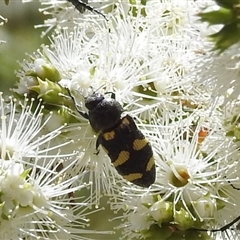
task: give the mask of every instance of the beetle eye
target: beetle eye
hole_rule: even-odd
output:
[[[95,93],[90,96],[86,98],[85,105],[88,110],[92,110],[94,108],[102,101],[103,101],[104,97],[102,94],[98,93]]]

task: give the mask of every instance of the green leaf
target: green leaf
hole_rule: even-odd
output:
[[[220,8],[218,11],[214,11],[202,13],[199,13],[198,16],[201,17],[201,21],[206,22],[207,22],[211,25],[220,24],[227,24],[233,21],[234,19],[234,15],[232,11],[228,9],[224,8]]]
[[[237,22],[233,22],[233,23],[226,25],[218,32],[209,36],[209,37],[211,41],[215,42],[215,47],[212,49],[214,50],[218,50],[220,54],[222,52],[239,41],[240,39],[240,30]]]
[[[232,9],[236,7],[234,6],[240,4],[240,0],[215,0],[216,3],[220,6],[225,8]]]

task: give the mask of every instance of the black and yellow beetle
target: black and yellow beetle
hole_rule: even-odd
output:
[[[137,127],[132,117],[128,115],[121,117],[123,109],[119,102],[115,100],[114,94],[112,94],[111,98],[107,99],[101,93],[93,93],[93,94],[85,98],[85,105],[88,110],[88,113],[78,111],[83,117],[89,120],[91,126],[96,133],[98,133],[98,137],[96,143],[97,152],[100,144],[110,158],[113,165],[121,176],[132,183],[142,187],[148,187],[154,183],[156,174],[154,158],[153,157],[153,152],[150,144],[141,131]],[[75,101],[69,92],[71,98]]]

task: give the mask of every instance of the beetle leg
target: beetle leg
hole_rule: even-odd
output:
[[[77,108],[77,110],[82,117],[86,119],[89,119],[89,117],[88,113],[81,111],[80,112]]]
[[[97,151],[93,154],[98,155],[100,151],[99,148],[100,144],[100,140],[101,136],[99,135],[96,141],[96,144],[95,149]]]
[[[67,87],[66,89],[69,95],[73,102],[76,109],[81,116],[86,119],[89,119],[89,117],[88,113],[84,112],[78,109],[81,107],[79,105],[74,98],[71,93],[69,89]]]

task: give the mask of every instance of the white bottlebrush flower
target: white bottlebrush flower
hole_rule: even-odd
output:
[[[233,46],[222,53],[222,54],[218,55],[214,53],[207,53],[202,59],[198,66],[196,66],[195,72],[196,76],[195,78],[199,85],[207,85],[209,89],[212,89],[212,96],[216,98],[223,96],[225,97],[225,102],[239,98],[239,93],[240,95],[239,88],[239,55],[237,54],[239,50],[239,45],[235,45],[237,46]]]
[[[88,185],[83,184],[73,187],[73,183],[77,180],[79,176],[68,178],[64,177],[68,172],[72,165],[76,164],[77,158],[71,158],[67,160],[60,159],[57,154],[54,158],[42,159],[37,157],[33,159],[34,165],[29,169],[24,169],[24,165],[17,158],[18,164],[14,158],[0,161],[0,186],[1,216],[0,239],[21,239],[25,238],[30,239],[74,239],[78,238],[83,234],[87,234],[92,232],[82,229],[87,226],[87,221],[85,217],[87,210],[90,206],[88,202],[83,201],[78,197],[74,197],[74,203],[70,196],[74,192],[84,188]],[[60,168],[62,161],[68,161],[68,167]]]
[[[43,8],[40,8],[40,12],[49,17],[43,24],[40,24],[36,27],[43,27],[48,29],[43,33],[45,35],[55,28],[63,28],[67,27],[71,29],[75,25],[72,23],[77,23],[83,26],[89,25],[89,29],[99,24],[99,23],[104,25],[106,22],[106,18],[105,18],[96,12],[92,12],[86,9],[82,8],[82,13],[76,9],[73,4],[66,0],[39,0]],[[92,7],[102,14],[107,17],[107,14],[113,12],[116,6],[117,0],[111,0],[113,1],[105,0],[99,2],[92,0],[88,1],[88,5]],[[21,0],[24,2],[32,2],[32,0]]]
[[[240,191],[235,189],[239,186],[239,179],[237,175],[240,166],[238,161],[239,155],[237,151],[237,146],[232,142],[225,139],[223,130],[219,130],[219,123],[204,122],[198,121],[195,131],[192,125],[193,121],[188,120],[188,126],[186,119],[182,119],[179,123],[173,123],[168,126],[159,126],[159,129],[155,128],[149,136],[156,154],[157,174],[155,184],[148,190],[137,190],[134,186],[121,189],[122,200],[117,203],[113,203],[112,207],[116,210],[120,208],[127,210],[126,214],[128,221],[123,223],[124,233],[129,239],[133,237],[151,239],[165,239],[166,235],[174,237],[179,236],[186,236],[186,239],[209,239],[209,237],[219,235],[219,232],[209,232],[201,231],[201,229],[219,229],[234,220],[240,214],[238,213]],[[209,127],[207,134],[203,134],[202,130],[207,124]],[[148,196],[147,201],[143,201],[142,196],[144,192]],[[135,222],[139,223],[138,227]]]
[[[150,189],[144,190],[125,182],[119,177],[102,149],[97,157],[94,154],[97,135],[92,129],[87,120],[70,112],[74,118],[66,131],[66,136],[76,141],[71,147],[80,151],[78,160],[68,166],[68,162],[63,163],[63,169],[68,169],[67,176],[74,176],[83,171],[89,173],[76,179],[69,185],[78,187],[84,181],[91,183],[96,187],[90,189],[91,195],[95,202],[95,193],[97,193],[97,202],[102,193],[113,194],[114,205],[119,200],[123,202],[113,206],[117,211],[120,207],[126,209],[127,221],[124,225],[124,239],[139,238],[155,239],[181,236],[187,240],[208,239],[209,235],[220,236],[218,232],[210,234],[196,229],[218,229],[233,220],[238,215],[239,181],[239,160],[238,148],[232,140],[225,138],[225,131],[218,118],[221,113],[216,113],[207,106],[212,104],[210,96],[228,93],[230,85],[220,93],[214,85],[218,81],[225,78],[227,74],[222,74],[217,65],[212,59],[212,55],[208,53],[209,45],[205,43],[200,31],[204,25],[194,23],[195,15],[200,9],[194,0],[177,0],[149,1],[142,9],[134,7],[129,11],[120,4],[118,8],[111,10],[108,15],[110,21],[106,22],[94,14],[92,19],[82,17],[69,2],[49,1],[43,0],[43,4],[47,4],[43,11],[49,11],[55,18],[47,23],[50,28],[57,25],[57,29],[62,30],[57,36],[53,36],[51,47],[45,46],[30,61],[23,64],[23,70],[19,73],[20,81],[16,92],[20,94],[27,92],[43,99],[45,106],[56,107],[59,114],[55,118],[60,125],[69,118],[68,109],[74,110],[73,102],[65,96],[64,86],[69,88],[80,107],[79,109],[85,111],[83,98],[95,91],[103,93],[114,92],[117,99],[128,113],[135,118],[138,125],[151,142],[156,156],[157,173],[156,182]],[[24,200],[20,199],[25,205],[32,199],[29,193]],[[223,240],[228,233],[235,237],[239,234],[226,231],[222,236]],[[71,11],[59,10],[60,5],[69,7]],[[3,151],[9,160],[15,155]],[[229,76],[235,82],[236,72]],[[213,85],[208,85],[209,78],[215,81]],[[82,22],[75,28],[75,22]],[[203,73],[207,65],[207,75]],[[231,96],[237,92],[234,88]],[[63,26],[69,27],[62,31]],[[72,193],[69,188],[66,193]],[[212,63],[216,66],[213,70]]]
[[[30,80],[34,79],[39,85],[38,94],[44,97],[47,104],[52,104],[43,90],[55,89],[62,93],[62,99],[67,99],[64,87],[68,87],[79,105],[79,110],[86,111],[83,98],[95,91],[103,93],[114,92],[117,100],[121,103],[131,116],[136,117],[138,126],[143,127],[143,132],[147,134],[152,144],[156,154],[157,174],[156,182],[148,193],[151,204],[145,203],[135,204],[140,200],[128,192],[133,191],[141,194],[145,192],[128,186],[122,193],[130,215],[133,212],[128,221],[125,236],[131,239],[133,231],[136,236],[145,236],[165,231],[171,236],[175,236],[180,230],[182,235],[188,235],[188,229],[194,228],[215,229],[222,226],[236,217],[236,209],[239,205],[233,195],[239,195],[230,183],[238,185],[238,179],[236,175],[239,169],[237,148],[231,141],[224,138],[224,134],[217,131],[218,122],[213,120],[212,124],[207,120],[208,113],[212,111],[207,108],[211,90],[203,84],[196,85],[194,73],[205,54],[198,54],[206,46],[202,43],[203,39],[199,31],[199,24],[190,24],[196,19],[186,11],[190,6],[195,14],[199,9],[193,1],[164,1],[157,4],[156,11],[161,12],[152,20],[152,10],[155,4],[148,4],[145,9],[146,17],[139,11],[126,17],[124,9],[118,9],[107,24],[93,24],[93,29],[89,32],[89,25],[66,29],[53,38],[52,45],[43,47],[43,54],[39,51],[33,58],[33,64],[26,64],[21,78],[22,84],[25,76],[24,71],[30,73]],[[114,185],[118,180],[118,176],[105,153],[101,150],[98,156],[94,155],[97,133],[94,133],[88,122],[79,115],[76,122],[69,126],[69,131],[73,130],[71,136],[75,141],[75,145],[80,151],[79,160],[73,167],[71,172],[73,175],[84,170],[89,173],[88,181],[93,183],[96,187],[97,199],[101,194],[101,188],[108,194],[112,194]],[[163,136],[159,132],[164,132],[153,121],[157,114],[160,120],[166,115],[170,118],[165,121],[158,120],[172,131]],[[196,124],[199,120],[199,116],[204,117],[208,127],[207,134],[199,137],[206,125]],[[198,236],[204,236],[208,233],[198,231]],[[127,184],[119,177],[119,185]],[[190,131],[193,124],[196,129]],[[74,107],[72,102],[68,107]],[[75,131],[76,125],[80,131]],[[37,89],[31,86],[32,91]],[[182,111],[178,111],[180,105]],[[184,117],[180,117],[184,111]],[[121,197],[117,196],[115,200]]]
[[[114,92],[118,101],[129,105],[131,109],[138,109],[136,114],[146,111],[146,105],[156,108],[164,101],[176,102],[179,99],[197,101],[199,104],[199,99],[191,99],[194,95],[190,88],[194,80],[185,76],[195,68],[197,52],[199,46],[199,42],[193,40],[199,37],[198,29],[189,27],[189,24],[182,24],[180,30],[174,31],[170,34],[165,32],[165,25],[152,25],[151,18],[144,18],[140,13],[135,17],[122,16],[124,10],[119,8],[119,16],[113,16],[108,26],[102,26],[94,27],[92,35],[88,35],[89,27],[84,25],[71,30],[65,30],[57,36],[53,36],[52,45],[43,47],[43,53],[39,52],[33,57],[34,63],[23,62],[23,70],[19,71],[18,75],[20,79],[20,83],[16,92],[22,93],[27,80],[31,86],[35,84],[34,81],[39,81],[34,76],[43,79],[43,71],[38,66],[36,69],[36,62],[47,62],[41,66],[45,69],[45,65],[52,66],[56,71],[57,77],[45,71],[44,77],[53,82],[61,75],[60,84],[73,90],[79,92],[85,96],[89,94],[89,89],[91,86],[90,92],[96,90],[103,92]],[[166,24],[170,21],[168,18],[164,19],[159,16],[158,20]],[[180,16],[187,22],[188,18],[186,11],[183,11],[185,13]],[[32,73],[28,79],[26,79],[26,73]],[[184,10],[185,5],[183,3],[182,10]],[[169,11],[166,5],[165,11]],[[165,99],[157,98],[164,96]],[[178,39],[175,34],[179,34]]]
[[[69,88],[75,98],[80,110],[86,111],[83,98],[95,91],[102,93],[114,92],[117,100],[131,116],[136,117],[139,127],[144,122],[150,123],[155,114],[167,110],[174,113],[178,105],[188,101],[199,104],[206,102],[205,89],[191,89],[192,79],[185,76],[194,70],[195,65],[196,51],[199,47],[199,43],[193,39],[200,38],[198,30],[194,25],[193,29],[187,22],[189,13],[185,10],[187,4],[180,4],[174,1],[170,10],[164,1],[162,12],[171,11],[177,19],[183,19],[178,28],[166,31],[173,20],[171,14],[163,19],[160,13],[155,19],[163,23],[158,26],[151,23],[151,13],[152,5],[146,6],[146,18],[140,9],[136,9],[127,15],[126,10],[120,4],[107,24],[98,24],[94,25],[89,35],[89,25],[83,25],[73,28],[63,30],[58,35],[53,36],[51,46],[44,46],[42,52],[38,51],[30,60],[23,63],[23,68],[18,74],[20,80],[16,92],[21,94],[25,91],[36,96],[41,96],[47,104],[53,107],[66,105],[74,110],[73,103],[65,104],[67,92],[63,92],[65,87]],[[79,163],[76,169],[87,168],[95,177],[89,181],[95,182],[100,190],[98,176],[104,176],[104,180],[113,178],[113,183],[118,175],[110,164],[110,159],[101,151],[100,155],[94,156],[97,133],[94,133],[89,125],[88,121],[79,116],[70,124],[68,136],[76,141],[71,147],[80,150]],[[59,108],[56,116],[57,122],[61,123],[66,120],[66,108]],[[104,186],[104,190],[110,193],[111,185]],[[189,6],[195,6],[193,0]],[[64,109],[64,113],[61,118],[62,109]],[[80,131],[75,131],[77,127]],[[110,98],[110,94],[106,97]]]
[[[74,192],[79,191],[92,184],[83,182],[85,171],[80,171],[73,174],[72,171],[79,161],[78,157],[72,151],[64,152],[64,147],[72,142],[68,141],[57,143],[62,138],[58,139],[63,130],[64,126],[48,132],[44,129],[51,116],[44,118],[42,105],[26,98],[22,102],[12,98],[5,102],[1,93],[0,101],[1,123],[1,133],[0,187],[1,197],[0,211],[1,213],[0,239],[21,239],[25,238],[34,239],[79,239],[79,234],[97,233],[82,229],[88,226],[88,220],[83,217],[89,214],[88,208],[91,207],[91,198],[88,198],[83,201],[83,196],[75,197]]]
[[[239,49],[240,45],[237,43],[219,54],[211,50],[215,47],[213,42],[210,44],[205,44],[204,51],[204,55],[196,66],[195,71],[195,75],[193,72],[192,76],[195,80],[197,85],[204,85],[211,90],[212,97],[216,98],[218,102],[224,99],[224,105],[231,101],[239,98],[240,91],[239,90]],[[210,27],[204,24],[199,26],[201,31],[206,37],[217,32],[223,25],[220,24],[211,26]],[[219,9],[219,6],[213,1],[201,1],[206,3],[202,7],[202,11],[208,12],[214,10]]]
[[[61,133],[61,131],[64,127],[64,125],[58,128],[55,128],[52,132],[45,133],[44,129],[51,117],[51,113],[48,117],[43,115],[43,107],[40,103],[35,105],[36,100],[32,99],[24,98],[23,102],[19,101],[12,97],[6,102],[3,97],[1,92],[0,99],[1,128],[0,134],[1,138],[0,139],[1,159],[19,158],[25,158],[27,163],[31,161],[31,157],[52,157],[52,155],[59,151],[59,149],[66,145],[70,143],[70,140],[63,143],[50,147],[50,143],[58,137]]]
[[[192,24],[196,24],[196,16],[194,16],[198,13],[199,9],[199,4],[194,1],[185,1],[169,0],[165,0],[157,1],[151,0],[146,2],[147,5],[146,10],[147,15],[151,20],[151,24],[154,25],[156,30],[159,29],[160,31],[159,25],[162,29],[162,32],[158,31],[154,32],[157,34],[163,34],[170,35],[178,33],[182,34],[180,33],[184,30],[191,29],[186,27]],[[193,11],[191,15],[188,11],[190,9]],[[155,16],[162,16],[158,17]]]

